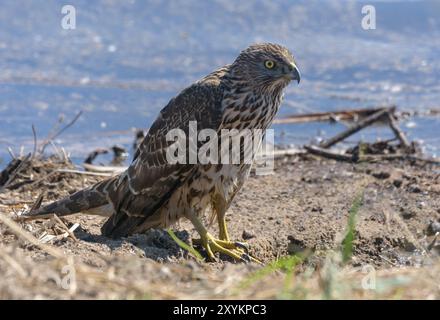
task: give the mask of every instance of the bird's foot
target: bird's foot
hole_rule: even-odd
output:
[[[262,264],[262,262],[257,259],[253,257],[248,253],[249,245],[246,243],[229,241],[221,240],[214,238],[211,234],[207,233],[202,239],[193,239],[193,244],[200,245],[204,247],[210,260],[216,261],[214,253],[217,252],[227,255],[238,261],[247,262],[252,262]]]

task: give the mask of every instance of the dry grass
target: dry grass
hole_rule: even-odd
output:
[[[228,264],[218,272],[214,272],[205,264],[191,259],[182,264],[163,264],[132,257],[108,257],[95,253],[100,259],[104,260],[104,265],[99,267],[86,264],[76,257],[66,254],[55,246],[43,243],[3,213],[0,213],[0,221],[8,230],[4,235],[14,234],[17,240],[7,245],[0,246],[0,272],[5,276],[0,286],[0,299],[20,298],[43,299],[51,298],[160,299],[329,299],[440,299],[440,262],[424,268],[395,268],[388,270],[377,270],[368,265],[358,268],[346,266],[347,252],[351,252],[351,245],[345,236],[341,251],[332,251],[280,258],[264,267],[252,265],[236,265]],[[26,250],[38,250],[40,254],[51,258],[32,260],[21,247],[20,242],[25,242]],[[324,262],[320,268],[309,267],[305,262],[317,255],[324,256]],[[351,211],[354,219],[360,204],[356,201]],[[355,226],[350,219],[347,235],[354,233]]]
[[[367,223],[381,215],[367,215],[368,211],[376,208],[372,205],[363,208],[362,197],[354,195],[367,184],[371,187],[373,180],[357,178],[356,189],[351,180],[347,180],[352,189],[350,195],[353,203],[351,208],[346,208],[341,235],[334,240],[338,245],[325,249],[308,250],[293,256],[282,254],[268,246],[279,257],[265,258],[266,266],[220,262],[213,264],[201,262],[180,248],[191,248],[175,244],[167,232],[160,232],[153,239],[153,246],[159,246],[156,241],[163,240],[168,251],[176,252],[167,258],[153,260],[143,255],[140,249],[132,245],[133,239],[116,242],[106,240],[91,242],[77,234],[97,221],[85,217],[72,220],[55,217],[44,221],[14,221],[13,217],[20,211],[28,209],[43,190],[47,199],[53,199],[95,182],[101,177],[76,175],[73,166],[64,160],[58,162],[50,161],[48,166],[34,158],[35,166],[30,166],[21,172],[16,183],[23,183],[16,188],[0,195],[0,271],[2,278],[0,285],[0,298],[7,299],[253,299],[440,299],[440,264],[434,239],[431,253],[420,240],[427,241],[425,236],[420,237],[415,224],[410,224],[394,211],[389,211],[388,204],[382,207],[385,230],[390,233],[396,232],[396,228],[412,243],[423,256],[423,266],[405,266],[390,260],[387,267],[377,265],[377,259],[369,263],[373,256],[365,255],[365,247],[368,234],[363,234],[360,242],[356,221]],[[419,185],[437,180],[417,171]],[[279,237],[279,231],[286,226],[274,223],[275,228],[268,231]],[[291,178],[299,182],[308,177],[308,170],[301,170],[301,176]],[[328,204],[328,196],[321,199],[314,193],[313,197]],[[425,186],[436,192],[438,184],[431,184]],[[183,233],[172,233],[187,243]],[[264,190],[268,180],[258,180]],[[347,186],[331,181],[335,188]],[[135,241],[149,241],[148,235]],[[115,250],[113,246],[124,246],[123,250]],[[303,203],[295,204],[294,208],[302,208]],[[281,199],[276,205],[284,204],[287,200]],[[304,185],[311,186],[310,180],[305,180]],[[347,201],[347,195],[342,195],[342,201]],[[360,210],[364,215],[358,218]],[[323,184],[318,179],[316,185]]]
[[[0,221],[5,222],[21,239],[41,248],[42,252],[53,257],[37,262],[13,245],[0,247],[0,270],[4,279],[0,285],[0,299],[20,298],[41,299],[55,298],[68,299],[72,298],[127,299],[312,299],[440,299],[440,285],[438,276],[440,272],[440,262],[424,268],[396,268],[388,270],[374,270],[370,265],[359,268],[345,267],[341,265],[341,255],[330,251],[321,269],[307,268],[301,272],[294,268],[302,262],[298,257],[283,258],[265,267],[228,264],[219,272],[212,272],[209,267],[191,260],[181,264],[163,264],[132,257],[119,257],[107,258],[104,266],[99,267],[87,265],[71,255],[66,255],[54,246],[40,244],[38,240],[2,215]]]

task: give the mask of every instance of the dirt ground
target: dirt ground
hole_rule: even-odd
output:
[[[62,220],[70,228],[75,222],[80,225],[70,236],[60,222],[54,219],[17,222],[23,229],[13,231],[10,220],[0,222],[0,298],[36,299],[103,298],[143,299],[180,298],[194,299],[209,298],[294,298],[403,298],[440,299],[440,241],[435,236],[440,230],[440,170],[438,166],[396,161],[380,163],[353,164],[319,159],[309,156],[292,156],[276,162],[274,175],[251,176],[229,210],[227,220],[232,239],[249,242],[251,254],[261,260],[264,265],[236,263],[223,256],[216,262],[199,261],[173,241],[166,231],[156,230],[118,240],[111,240],[100,235],[101,217],[78,215],[68,217]],[[43,193],[46,201],[65,195],[98,181],[101,177],[64,173],[48,174],[55,169],[43,163],[25,174],[34,182],[15,186],[0,193],[0,216],[10,218],[30,207],[39,194]],[[346,236],[350,209],[358,196],[363,197],[360,209],[355,213],[354,239],[352,245],[353,255],[346,264],[341,261],[342,240]],[[173,228],[179,238],[189,244],[196,235],[189,222],[183,221]],[[69,163],[58,163],[56,167],[73,169]],[[54,235],[54,239],[42,241],[45,235]],[[194,246],[198,251],[204,254],[200,247]]]

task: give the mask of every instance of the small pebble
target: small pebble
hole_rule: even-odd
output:
[[[397,188],[400,188],[402,185],[402,180],[398,179],[397,179],[393,181],[393,185]]]
[[[242,237],[243,240],[247,240],[251,239],[255,237],[255,235],[251,233],[246,230],[243,230]]]
[[[300,239],[295,238],[295,237],[290,235],[289,237],[288,235],[288,240],[290,241],[287,247],[287,250],[289,254],[296,254],[302,252],[307,249],[307,247],[304,241]]]
[[[418,185],[411,185],[408,190],[413,193],[420,193],[422,191]]]
[[[409,219],[414,217],[415,215],[416,217],[416,213],[413,211],[403,211],[402,213],[402,217],[405,219]]]
[[[374,172],[373,171],[372,176],[378,179],[383,179],[381,180],[388,179],[390,177],[390,173],[389,172],[381,171],[379,172]]]
[[[428,226],[427,231],[428,235],[434,235],[438,232],[440,232],[440,222],[434,221],[430,221],[429,225]]]

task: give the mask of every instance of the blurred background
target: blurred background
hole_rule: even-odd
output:
[[[80,110],[85,111],[75,124],[55,141],[66,149],[76,161],[81,161],[92,149],[120,144],[130,149],[134,136],[132,128],[147,128],[170,99],[186,86],[222,65],[232,62],[240,50],[255,42],[276,42],[289,47],[295,56],[302,74],[301,84],[288,86],[280,116],[312,112],[395,104],[402,110],[421,111],[438,107],[440,103],[440,1],[310,1],[279,0],[275,1],[190,0],[174,1],[106,0],[94,1],[26,0],[12,1],[2,0],[0,10],[0,168],[9,161],[8,146],[18,154],[21,146],[29,153],[33,146],[32,123],[36,129],[38,138],[43,139],[61,116],[71,120]],[[308,123],[297,125],[275,125],[276,143],[287,146],[308,143],[313,139],[330,136],[344,128],[339,124]],[[426,152],[435,156],[440,154],[440,117],[419,117],[403,122],[403,128],[411,139],[418,139]],[[361,8],[367,4],[375,5],[377,21],[375,30],[364,30],[361,25],[362,17]],[[67,3],[76,8],[76,30],[63,30],[61,9]],[[391,136],[386,128],[374,128],[362,132],[363,139]]]

